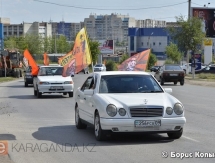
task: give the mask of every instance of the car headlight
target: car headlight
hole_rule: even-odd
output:
[[[64,84],[73,84],[73,82],[71,81],[65,81]]]
[[[118,111],[119,115],[124,116],[126,115],[126,110],[124,108],[120,108]]]
[[[117,113],[117,109],[115,105],[111,104],[107,106],[106,111],[109,116],[114,117]]]
[[[51,83],[47,82],[41,82],[38,84],[43,85],[49,85]]]
[[[166,109],[166,113],[169,115],[171,115],[173,113],[173,109],[171,107],[167,107]]]
[[[180,103],[176,103],[174,106],[173,111],[174,109],[174,111],[177,115],[181,115],[183,112],[183,107]]]

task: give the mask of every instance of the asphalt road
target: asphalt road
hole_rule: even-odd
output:
[[[160,134],[148,135],[138,134],[132,135],[128,134],[124,135],[118,134],[113,136],[113,138],[105,142],[97,142],[94,137],[93,129],[89,127],[85,130],[77,130],[75,126],[74,115],[74,99],[66,96],[58,95],[46,95],[41,99],[37,99],[33,94],[33,87],[25,88],[22,80],[14,81],[0,84],[0,140],[8,140],[8,144],[9,156],[0,156],[0,163],[66,163],[90,163],[88,162],[97,163],[123,163],[140,163],[147,162],[151,163],[194,162],[208,162],[215,163],[215,158],[195,158],[195,153],[198,156],[203,156],[203,153],[215,153],[215,113],[214,108],[215,87],[205,87],[185,84],[184,86],[168,84],[163,87],[169,87],[173,89],[173,95],[181,101],[185,105],[187,123],[186,123],[183,136],[178,140],[170,140],[166,134]],[[79,87],[84,81],[87,75],[81,74],[77,74],[74,78],[75,88]],[[178,157],[184,153],[188,156],[194,158],[170,158],[171,152],[173,157],[176,152]],[[168,153],[168,157],[166,158],[166,152]]]

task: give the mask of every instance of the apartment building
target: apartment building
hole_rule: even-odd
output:
[[[89,37],[93,39],[99,40],[112,39],[116,41],[123,42],[121,41],[127,42],[128,30],[129,27],[135,27],[136,25],[135,19],[127,15],[113,14],[113,13],[110,15],[100,15],[92,14],[87,18],[84,19],[84,24],[86,27]]]
[[[136,20],[136,27],[139,28],[157,28],[166,27],[166,21],[155,20],[151,19],[146,19],[144,20]]]

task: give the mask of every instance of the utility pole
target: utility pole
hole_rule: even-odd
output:
[[[57,51],[56,42],[56,31],[55,33],[55,52],[57,55]]]
[[[191,10],[191,0],[188,0],[188,20],[189,20],[191,16],[191,12],[190,14]],[[187,50],[187,59],[186,57],[187,64],[186,73],[189,74],[189,50]]]

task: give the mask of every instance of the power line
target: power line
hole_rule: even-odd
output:
[[[32,0],[34,1],[44,3],[55,5],[65,7],[69,7],[83,9],[87,9],[102,10],[141,10],[148,9],[159,8],[163,8],[167,7],[176,6],[182,4],[187,3],[187,1],[185,2],[175,4],[169,5],[160,6],[154,7],[140,8],[136,8],[130,9],[132,8],[122,9],[116,9],[118,8],[112,9],[106,9],[96,8],[86,7],[82,7],[71,5],[67,5],[61,4],[50,2],[38,0]]]
[[[200,6],[204,6],[193,2],[190,3]]]

